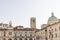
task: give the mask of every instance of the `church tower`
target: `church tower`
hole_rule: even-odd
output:
[[[36,18],[35,17],[31,17],[30,20],[30,27],[32,28],[36,28]]]

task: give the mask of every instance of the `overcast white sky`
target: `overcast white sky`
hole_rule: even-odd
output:
[[[4,23],[8,23],[11,19],[12,21],[13,26],[20,25],[22,25],[26,27],[30,27],[30,17],[36,17],[37,24],[37,28],[40,28],[41,24],[43,24],[47,23],[48,18],[50,17],[52,12],[54,12],[55,16],[58,18],[60,18],[60,14],[59,16],[60,12],[60,0],[0,0],[0,24],[1,22]]]

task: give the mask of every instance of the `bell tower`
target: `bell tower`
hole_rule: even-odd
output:
[[[36,18],[35,17],[31,17],[30,20],[30,27],[32,28],[36,28]]]

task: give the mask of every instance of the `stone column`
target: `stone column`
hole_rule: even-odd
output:
[[[19,40],[19,38],[16,39]]]
[[[31,39],[34,40],[34,38]]]
[[[29,40],[29,38],[26,39]]]
[[[25,40],[23,37],[22,40]]]

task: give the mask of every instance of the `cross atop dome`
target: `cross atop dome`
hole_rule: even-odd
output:
[[[54,16],[54,13],[52,11],[52,16]]]

